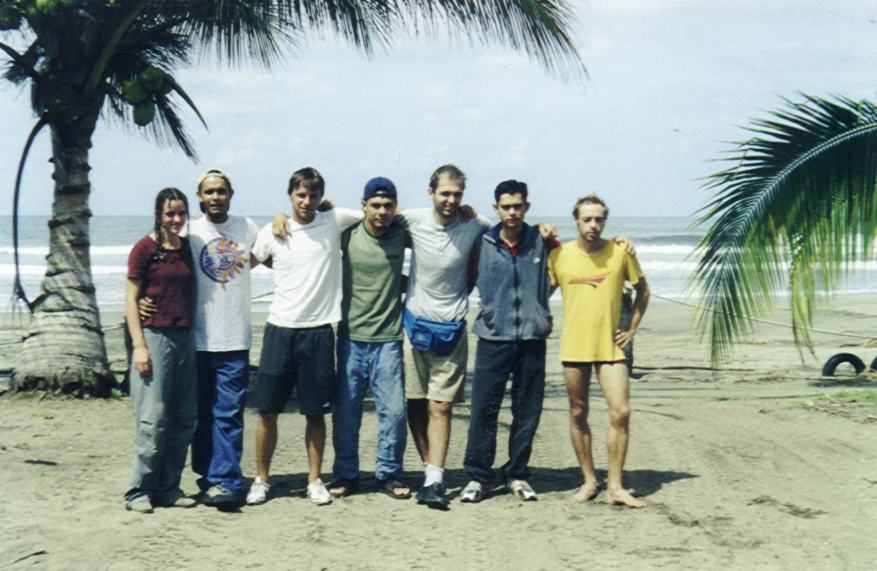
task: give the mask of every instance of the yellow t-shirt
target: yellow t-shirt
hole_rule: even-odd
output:
[[[614,333],[620,322],[622,293],[625,280],[637,285],[643,273],[637,260],[626,252],[624,248],[610,241],[598,253],[586,254],[575,241],[571,241],[552,251],[549,256],[548,269],[552,285],[559,285],[562,291],[564,314],[564,320],[559,354],[562,361],[578,362],[619,361],[624,359],[624,352],[613,340]]]

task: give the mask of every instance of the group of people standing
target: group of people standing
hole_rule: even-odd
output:
[[[468,356],[467,319],[469,292],[477,286],[482,306],[471,330],[478,337],[464,468],[470,480],[459,495],[462,502],[480,502],[497,483],[524,501],[537,499],[529,480],[528,463],[544,397],[546,341],[552,327],[548,298],[559,285],[565,304],[560,354],[570,399],[572,441],[585,482],[571,499],[586,502],[598,494],[587,419],[590,378],[596,373],[610,408],[606,502],[636,507],[646,505],[622,487],[622,470],[628,442],[629,382],[623,349],[631,342],[648,303],[648,288],[629,242],[602,239],[609,207],[596,195],[583,196],[572,211],[578,231],[577,240],[561,245],[552,226],[530,226],[523,220],[529,207],[527,184],[512,179],[498,184],[494,194],[498,225],[462,206],[466,177],[457,166],[443,165],[432,174],[427,191],[432,208],[399,210],[396,186],[383,176],[369,180],[364,187],[360,211],[325,206],[325,181],[313,167],[294,172],[287,187],[292,216],[281,215],[260,230],[250,219],[228,214],[234,192],[228,175],[214,168],[201,175],[196,195],[204,215],[188,224],[187,198],[176,189],[164,189],[156,198],[155,227],[130,253],[125,315],[134,344],[130,385],[136,420],[134,463],[125,500],[127,509],[147,513],[155,506],[189,507],[197,503],[179,489],[189,443],[203,503],[221,508],[263,504],[270,496],[270,467],[278,437],[278,418],[295,390],[300,413],[306,417],[305,441],[309,463],[307,497],[318,506],[359,491],[359,437],[365,393],[373,392],[379,430],[375,474],[378,490],[395,499],[410,499],[412,490],[402,477],[408,425],[424,467],[424,481],[415,495],[417,502],[439,510],[450,507],[443,478],[454,404],[462,401]],[[259,415],[255,441],[257,474],[245,496],[240,465],[250,345],[250,268],[260,262],[272,267],[274,287],[252,399]],[[507,463],[494,471],[498,415],[510,376],[512,422]],[[320,479],[326,436],[325,415],[332,413],[334,457],[333,480],[327,485]],[[632,283],[637,294],[628,328],[619,328],[624,281]],[[406,247],[412,249],[407,285],[402,271]]]

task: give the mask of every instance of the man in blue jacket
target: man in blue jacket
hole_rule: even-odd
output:
[[[511,395],[513,419],[509,442],[509,459],[499,470],[499,480],[521,500],[536,500],[536,494],[527,481],[529,474],[528,463],[536,430],[540,419],[544,396],[546,341],[552,326],[548,303],[551,288],[547,272],[548,253],[552,243],[543,241],[538,230],[523,221],[529,206],[527,184],[509,179],[496,187],[494,208],[501,221],[483,236],[480,243],[477,286],[484,306],[471,329],[478,337],[471,401],[471,413],[464,467],[471,480],[460,495],[463,502],[478,502],[483,498],[486,486],[497,480],[493,465],[496,450],[497,420],[508,378],[512,377]]]

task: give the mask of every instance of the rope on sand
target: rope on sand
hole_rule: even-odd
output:
[[[665,301],[705,311],[710,311],[714,313],[724,313],[718,310],[710,308],[706,308],[700,305],[687,302],[680,300],[662,296],[652,293],[649,297],[654,297]],[[837,336],[856,338],[867,340],[874,340],[876,337],[840,332],[811,328],[800,327],[811,332]],[[750,321],[790,329],[794,329],[791,325],[774,321],[756,318],[751,318]]]

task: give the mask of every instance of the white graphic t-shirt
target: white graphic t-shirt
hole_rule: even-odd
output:
[[[230,215],[224,224],[212,224],[205,215],[190,222],[188,233],[194,261],[197,287],[194,329],[196,350],[216,352],[226,351],[249,350],[251,345],[250,295],[250,252],[259,230],[257,225],[249,218]]]
[[[363,218],[362,212],[339,208],[324,212],[318,212],[310,223],[302,225],[291,219],[287,222],[288,237],[282,240],[273,236],[270,223],[260,230],[252,253],[260,262],[272,256],[274,293],[267,321],[276,326],[290,328],[308,328],[339,322],[341,317],[342,282],[341,243],[340,238],[343,231]]]

